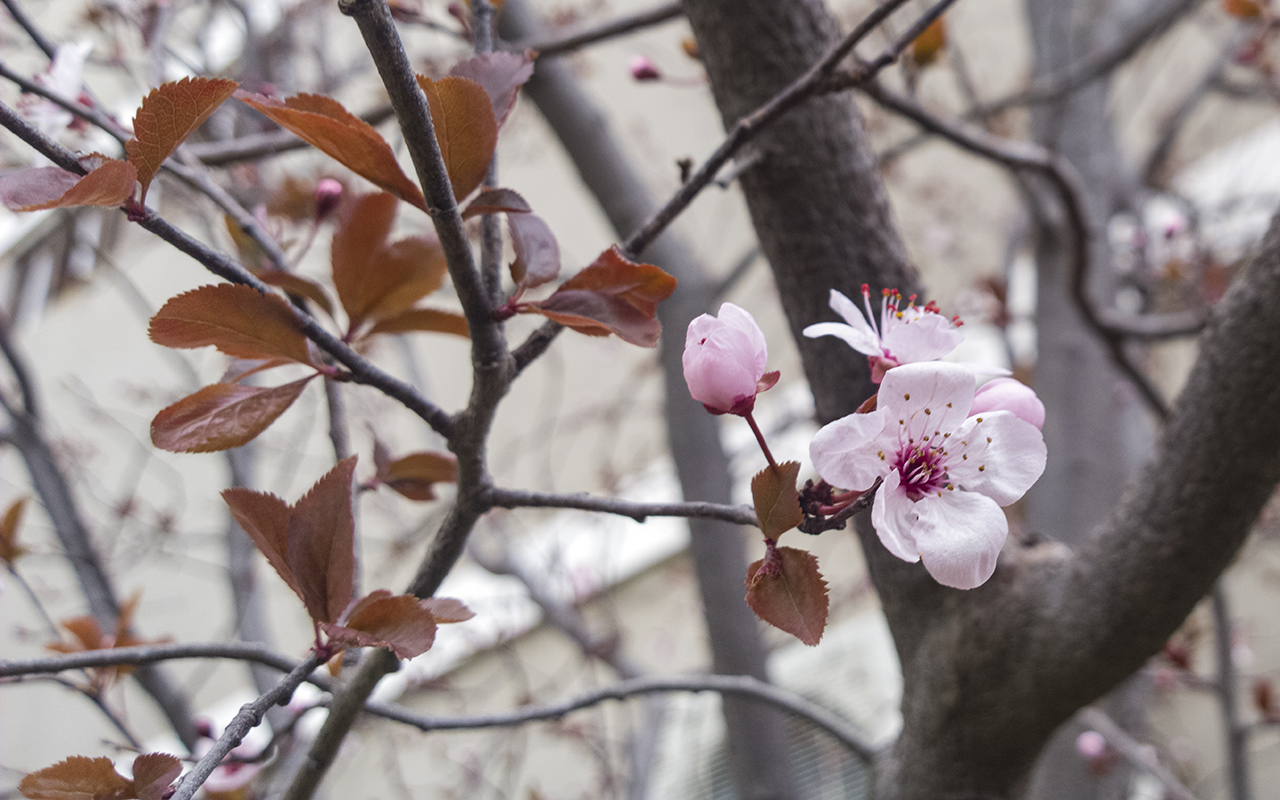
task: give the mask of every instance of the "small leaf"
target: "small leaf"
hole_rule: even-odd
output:
[[[332,276],[339,300],[347,314],[349,330],[353,331],[365,322],[395,315],[407,310],[418,300],[442,286],[447,272],[447,264],[440,244],[434,236],[411,237],[387,244],[395,216],[396,200],[390,194],[380,193],[359,197],[337,225],[331,249]]]
[[[657,303],[669,297],[676,287],[676,280],[656,266],[629,261],[615,245],[603,253],[592,264],[564,283],[547,300],[527,305],[528,310],[543,314],[580,332],[590,335],[606,335],[611,331],[630,343],[648,347],[655,347],[662,328],[656,318]]]
[[[312,619],[318,622],[335,622],[352,600],[355,573],[354,548],[353,480],[356,458],[351,457],[341,461],[290,508],[286,559],[296,579],[300,595]]]
[[[134,138],[125,144],[130,162],[136,166],[138,178],[142,185],[142,202],[150,185],[164,160],[224,102],[236,91],[238,84],[228,79],[195,77],[164,84],[152,90],[144,99],[133,120]]]
[[[419,74],[417,80],[427,97],[436,137],[455,196],[459,200],[470,194],[484,180],[497,143],[498,126],[488,94],[481,85],[470,79],[459,77],[445,77],[436,82]]]
[[[445,624],[462,622],[472,618],[476,615],[462,602],[453,598],[433,598],[422,599],[419,603],[432,612],[438,624]]]
[[[806,551],[780,546],[767,554],[765,559],[755,562],[749,566],[746,579],[748,604],[760,619],[795,636],[807,645],[814,646],[820,641],[827,621],[829,600],[826,583],[819,573],[816,556]]]
[[[1262,4],[1257,0],[1221,0],[1222,7],[1227,14],[1242,19],[1251,19],[1260,17],[1263,13]]]
[[[67,653],[102,649],[109,648],[110,644],[98,623],[94,617],[86,615],[60,621],[59,625],[74,636],[75,641],[70,643],[64,642],[57,642],[47,645],[47,649]]]
[[[221,494],[233,517],[288,586],[300,599],[302,594],[287,558],[290,509],[285,501],[275,495],[238,487],[224,490]]]
[[[332,317],[333,307],[324,289],[316,282],[295,274],[276,269],[265,269],[256,273],[257,277],[265,283],[283,290],[287,293],[299,296],[310,300]]]
[[[421,191],[403,172],[390,146],[372,126],[349,112],[338,102],[322,95],[301,94],[282,101],[242,90],[236,92],[234,96],[371,182],[425,211],[426,203]]]
[[[510,268],[513,280],[527,288],[534,288],[553,281],[559,275],[561,264],[559,246],[554,234],[543,218],[531,213],[514,213],[507,217],[515,259]]]
[[[531,207],[523,197],[513,190],[501,188],[482,190],[467,206],[461,213],[464,220],[486,214],[509,213],[526,213],[531,211]]]
[[[32,800],[116,800],[133,796],[131,782],[116,772],[111,759],[105,757],[91,758],[80,756],[72,756],[56,764],[29,774],[21,781],[18,788],[21,793]]]
[[[946,29],[943,17],[937,17],[913,42],[910,49],[910,56],[916,65],[922,67],[934,62],[946,46]]]
[[[114,207],[124,205],[133,195],[136,182],[136,169],[130,162],[109,159],[78,180],[61,194],[51,199],[38,200],[17,208],[18,211],[34,211],[55,208],[65,208],[81,206]],[[50,191],[62,182],[50,174],[45,174],[46,186]],[[74,177],[68,172],[64,174]]]
[[[161,753],[146,753],[135,758],[132,766],[133,782],[138,800],[161,800],[167,790],[182,771],[182,762],[173,755]]]
[[[314,374],[275,388],[222,383],[212,384],[160,411],[153,420],[151,427],[152,442],[156,447],[173,452],[213,452],[241,446],[259,435],[295,401],[310,380],[314,378]]]
[[[392,596],[388,590],[377,590],[363,598],[352,607],[341,624],[322,623],[321,627],[332,640],[356,647],[386,647],[401,659],[413,658],[429,650],[433,644],[437,625],[434,615],[413,595]]]
[[[796,487],[800,466],[799,462],[789,461],[779,464],[777,468],[767,467],[752,478],[751,487],[756,512],[761,530],[767,538],[775,540],[783,533],[799,525],[804,519]]]
[[[0,202],[7,208],[14,210],[53,201],[62,196],[80,180],[80,176],[58,167],[50,166],[15,170],[0,175]]]
[[[379,480],[393,490],[410,500],[427,501],[435,499],[433,484],[443,482],[453,483],[457,481],[457,459],[452,454],[429,452],[420,452],[408,455],[390,462],[378,475]]]
[[[366,335],[418,332],[434,332],[451,334],[469,339],[469,328],[465,317],[459,313],[429,308],[415,308],[390,317],[382,318],[367,331]]]
[[[311,364],[311,353],[296,317],[286,301],[272,294],[264,294],[249,286],[234,284],[218,284],[200,287],[170,299],[150,320],[149,337],[158,344],[181,349],[214,346],[223,353],[236,358],[253,359],[287,358],[303,364]]]
[[[522,53],[499,51],[475,56],[458,62],[450,71],[449,75],[470,79],[483,87],[490,99],[497,126],[502,127],[515,104],[519,87],[528,81],[533,74],[535,53],[527,50]]]
[[[24,497],[19,499],[11,504],[0,519],[0,559],[12,568],[17,559],[27,551],[17,544],[17,536],[29,498]]]

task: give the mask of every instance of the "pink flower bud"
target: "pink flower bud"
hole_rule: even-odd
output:
[[[975,394],[970,414],[975,415],[980,413],[1004,410],[1012,412],[1017,417],[1039,429],[1043,427],[1045,416],[1045,408],[1033,389],[1012,378],[996,378],[981,386]]]
[[[744,416],[752,410],[756,394],[772,386],[777,381],[777,373],[764,374],[767,361],[767,346],[762,332],[750,314],[734,304],[724,302],[719,311],[719,318],[705,314],[692,321],[688,328],[683,359],[684,374],[692,397],[714,414],[732,413]]]
[[[315,191],[315,217],[317,222],[322,222],[334,213],[340,202],[344,189],[343,185],[335,179],[325,177],[318,182]]]
[[[642,55],[634,55],[631,60],[629,67],[630,73],[633,79],[639,81],[653,81],[660,80],[662,76],[656,65],[648,58]]]
[[[1094,762],[1106,756],[1108,748],[1106,740],[1099,732],[1092,730],[1086,730],[1077,737],[1075,744],[1078,754],[1087,761]]]

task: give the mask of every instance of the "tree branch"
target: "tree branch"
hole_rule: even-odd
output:
[[[585,493],[557,494],[490,487],[481,497],[491,506],[510,509],[524,507],[574,509],[619,515],[641,522],[652,516],[713,519],[741,525],[757,526],[758,522],[754,509],[749,506],[735,506],[706,502],[638,502],[614,498],[594,497]]]
[[[1197,800],[1194,794],[1151,754],[1155,752],[1144,746],[1132,737],[1103,711],[1096,707],[1090,706],[1081,710],[1077,716],[1080,722],[1101,734],[1113,748],[1133,764],[1158,780],[1168,793],[1169,800]]]
[[[569,54],[587,45],[604,41],[663,23],[681,16],[682,12],[679,2],[669,2],[651,9],[627,15],[569,33],[547,38],[534,38],[503,44],[503,49],[519,52],[529,49],[534,50],[542,58]]]

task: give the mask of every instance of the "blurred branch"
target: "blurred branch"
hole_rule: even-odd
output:
[[[27,15],[16,0],[0,0],[18,24],[45,54],[50,60],[56,56],[56,45],[43,34]]]
[[[1151,775],[1166,789],[1168,800],[1196,800],[1196,796],[1167,768],[1161,764],[1154,754],[1154,749],[1144,745],[1132,737],[1107,714],[1095,706],[1083,708],[1077,715],[1077,719],[1084,725],[1100,733],[1114,749],[1135,766]]]
[[[1167,416],[1166,401],[1124,349],[1126,337],[1157,339],[1195,334],[1203,328],[1207,314],[1200,311],[1128,317],[1109,309],[1097,309],[1088,294],[1087,279],[1091,267],[1088,244],[1092,238],[1087,219],[1083,194],[1074,168],[1064,159],[1034,144],[1003,139],[979,130],[961,126],[935,116],[910,99],[891,93],[875,82],[863,86],[862,91],[887,109],[899,114],[968,151],[1013,169],[1034,171],[1046,179],[1060,196],[1073,242],[1071,285],[1075,303],[1087,323],[1106,344],[1115,363],[1134,384],[1151,410],[1162,418]]]
[[[1233,627],[1228,599],[1223,584],[1219,580],[1211,593],[1211,604],[1214,622],[1214,651],[1217,676],[1216,687],[1224,731],[1227,780],[1230,800],[1252,800],[1248,752],[1249,731],[1240,718],[1237,695],[1239,679],[1234,656]]]
[[[682,16],[680,2],[670,2],[651,9],[627,15],[573,32],[542,39],[529,39],[503,44],[503,49],[518,51],[529,49],[536,51],[539,57],[549,57],[568,54],[587,45],[596,43],[663,23]]]
[[[755,510],[749,506],[735,506],[705,502],[638,502],[614,498],[594,497],[585,493],[557,494],[490,487],[481,497],[492,506],[510,509],[524,507],[574,509],[620,515],[641,522],[652,516],[714,519],[741,525],[758,526]]]

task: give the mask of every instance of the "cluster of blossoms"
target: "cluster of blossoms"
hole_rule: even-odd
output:
[[[991,577],[1009,529],[1003,508],[1019,499],[1043,473],[1047,453],[1041,433],[1045,410],[1032,389],[1010,378],[997,378],[976,389],[975,373],[965,365],[939,361],[962,341],[957,320],[944,318],[932,303],[922,307],[894,292],[885,292],[878,326],[871,307],[869,290],[863,286],[865,318],[845,295],[832,290],[830,305],[845,321],[814,324],[803,331],[808,337],[836,336],[867,357],[874,381],[880,385],[873,410],[838,419],[819,430],[810,446],[811,461],[825,482],[847,490],[847,503],[880,482],[872,507],[872,522],[881,541],[893,555],[910,562],[923,561],[925,569],[941,584],[964,589],[977,587]],[[704,314],[690,325],[684,358],[685,374],[692,396],[715,412],[749,415],[757,391],[776,382],[776,373],[766,377],[764,336],[746,311],[725,303],[718,319]]]

